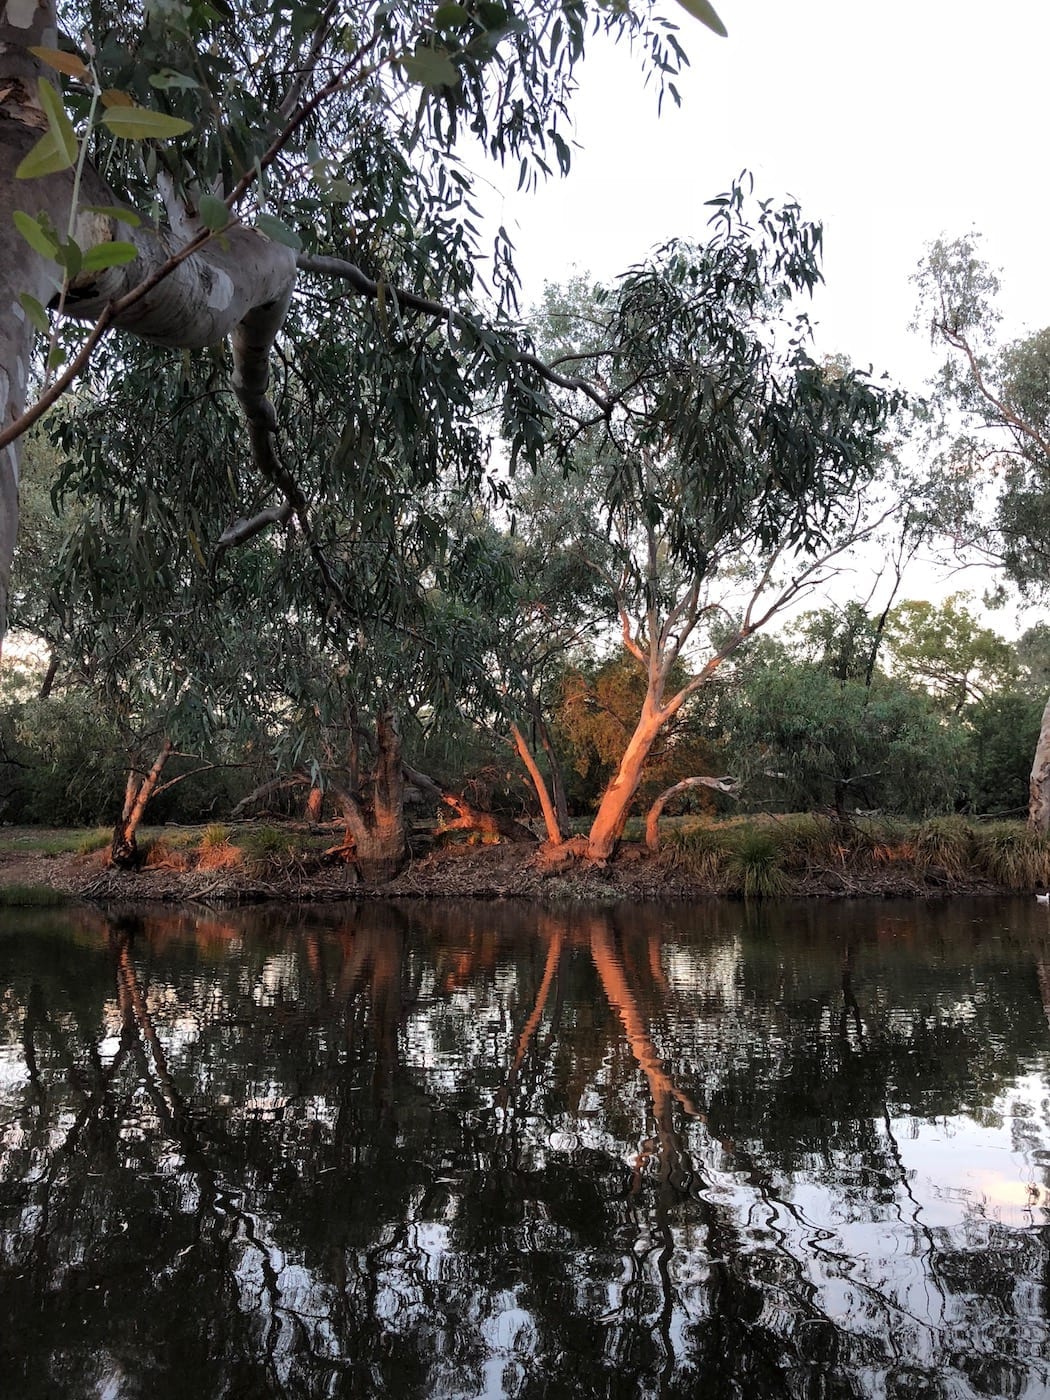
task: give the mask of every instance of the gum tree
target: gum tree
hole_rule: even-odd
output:
[[[585,846],[589,859],[605,860],[615,851],[655,739],[737,650],[789,603],[827,576],[832,561],[847,545],[875,528],[857,501],[883,458],[881,438],[897,397],[847,367],[817,365],[809,353],[809,320],[792,302],[820,281],[821,229],[803,218],[796,204],[759,204],[750,218],[745,191],[738,185],[715,201],[709,240],[700,247],[675,242],[595,295],[549,293],[539,341],[547,362],[570,364],[608,396],[599,413],[567,415],[557,444],[563,459],[598,482],[599,513],[591,523],[593,567],[600,573],[623,646],[641,669],[646,683],[642,707],[601,800]]]
[[[930,247],[914,279],[920,294],[918,320],[928,328],[934,343],[948,351],[932,395],[931,431],[941,470],[938,523],[962,546],[987,561],[998,564],[1027,597],[1044,597],[1050,581],[1050,552],[1046,528],[1050,484],[1050,327],[1012,342],[1004,342],[999,334],[998,275],[981,257],[976,234],[950,241],[940,240]],[[1028,819],[1033,828],[1050,831],[1050,703],[1048,699],[1031,768]]]

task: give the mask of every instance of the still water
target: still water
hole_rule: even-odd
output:
[[[5,914],[0,944],[0,1394],[7,1400],[257,1397],[1044,1397],[1050,1395],[1050,910],[1034,901],[958,901],[932,906],[887,903],[546,910],[502,904],[381,905],[306,915],[172,911],[119,915]]]

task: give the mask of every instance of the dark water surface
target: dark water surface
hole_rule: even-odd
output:
[[[0,1396],[66,1398],[391,1397],[1044,1397],[1050,1395],[1050,911],[1033,901],[957,901],[934,907],[886,903],[551,910],[484,904],[381,906],[302,916],[179,911],[120,917],[4,914],[0,953]]]

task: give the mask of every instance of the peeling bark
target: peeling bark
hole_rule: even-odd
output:
[[[401,739],[393,713],[385,710],[376,717],[377,755],[371,781],[371,812],[367,812],[357,795],[334,783],[329,786],[340,805],[346,832],[343,846],[332,850],[353,860],[365,880],[370,883],[381,883],[393,878],[405,865],[409,852],[404,807],[404,788],[405,776],[401,755]]]
[[[630,807],[641,780],[646,759],[662,727],[670,716],[666,709],[657,704],[651,690],[646,697],[641,715],[616,772],[604,792],[588,837],[587,856],[594,861],[608,860],[615,852],[623,833]]]
[[[472,831],[494,841],[536,842],[535,834],[520,823],[499,814],[480,810],[462,796],[445,792],[440,800],[456,814],[454,818],[443,822],[441,828],[443,832],[459,830]]]

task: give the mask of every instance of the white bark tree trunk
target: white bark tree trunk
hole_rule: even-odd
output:
[[[1028,824],[1031,829],[1044,832],[1050,831],[1050,699],[1048,699],[1042,718],[1040,731],[1031,770],[1030,781]]]

